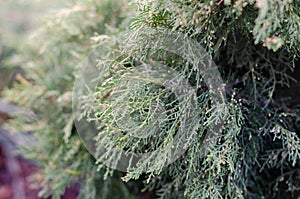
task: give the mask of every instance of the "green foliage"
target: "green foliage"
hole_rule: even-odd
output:
[[[70,8],[60,11],[34,38],[35,42],[27,47],[26,60],[24,67],[28,70],[27,79],[21,79],[14,89],[4,92],[7,99],[31,108],[38,114],[38,120],[32,122],[27,126],[37,137],[37,144],[32,148],[27,150],[27,156],[37,160],[42,166],[42,196],[52,193],[58,199],[68,185],[77,180],[82,180],[81,193],[82,198],[130,198],[134,196],[127,190],[131,180],[144,180],[144,191],[155,192],[155,198],[295,198],[299,196],[299,174],[300,160],[299,119],[300,111],[299,104],[292,106],[286,101],[277,100],[274,96],[278,87],[287,87],[295,81],[289,74],[295,69],[295,61],[299,58],[300,28],[300,1],[240,0],[206,0],[202,1],[188,0],[170,0],[134,1],[137,8],[136,15],[130,23],[131,33],[127,35],[130,41],[115,35],[129,26],[127,1],[76,1]],[[81,98],[85,109],[82,115],[88,117],[88,121],[97,121],[99,130],[96,137],[97,149],[106,148],[108,152],[97,157],[98,171],[94,160],[86,151],[74,131],[71,113],[71,95],[76,67],[87,51],[95,46],[102,49],[98,59],[99,81],[96,90]],[[217,64],[225,84],[226,98],[219,107],[212,100],[202,75],[193,67],[200,61],[193,58],[190,52],[182,50],[183,58],[161,49],[157,51],[158,39],[148,44],[149,38],[146,31],[148,27],[158,30],[169,30],[181,32],[185,37],[194,39],[205,48]],[[179,101],[173,93],[157,79],[155,75],[151,78],[141,75],[131,75],[136,66],[150,60],[169,66],[187,79],[188,83],[196,87],[196,107],[190,101]],[[117,164],[119,151],[114,149],[116,145],[122,149],[138,152],[153,151],[160,148],[163,153],[157,153],[140,161],[123,175],[124,184],[119,180],[122,174],[105,169],[105,162],[109,156],[112,164]],[[180,115],[182,111],[188,112],[194,108],[199,111],[193,118],[191,127],[196,129],[188,141],[189,145],[184,154],[171,164],[167,162],[172,146],[168,145],[182,130],[179,124],[185,123],[187,119]],[[209,129],[223,119],[220,133],[210,138],[203,153],[203,141]],[[151,133],[156,125],[163,129],[154,136],[145,138],[131,135]],[[14,123],[25,128],[29,122],[20,118]],[[123,196],[111,196],[113,188],[122,191]],[[175,148],[182,145],[181,140],[177,140]],[[127,110],[124,115],[117,111],[122,109]],[[151,124],[157,117],[160,122]],[[105,142],[108,137],[111,141],[110,145]],[[173,43],[179,42],[171,37]]]
[[[110,161],[119,161],[118,156],[112,156],[117,153],[110,147],[117,145],[125,150],[129,149],[140,152],[161,149],[164,153],[160,153],[139,161],[134,168],[129,170],[123,180],[139,179],[145,170],[147,175],[145,183],[151,188],[156,187],[158,197],[165,198],[188,198],[278,198],[288,194],[293,198],[297,194],[299,181],[297,172],[299,167],[299,139],[295,132],[299,130],[297,125],[299,108],[295,107],[291,113],[282,104],[274,100],[274,92],[278,86],[288,86],[293,80],[288,71],[293,70],[294,59],[299,57],[299,4],[295,2],[244,1],[226,2],[202,1],[159,1],[138,2],[139,10],[131,26],[133,30],[132,37],[133,46],[123,49],[121,40],[117,43],[122,49],[112,58],[100,58],[99,67],[101,84],[98,85],[97,92],[92,92],[86,99],[95,99],[87,102],[89,120],[100,122],[97,140],[100,148],[107,147],[107,153],[99,158],[99,163],[103,163],[106,155],[111,154]],[[180,133],[180,129],[171,127],[180,119],[180,104],[171,98],[168,88],[163,88],[153,79],[145,79],[139,76],[133,78],[123,75],[131,72],[137,63],[146,59],[155,60],[171,66],[186,77],[197,87],[203,82],[193,70],[193,66],[185,66],[186,60],[193,59],[187,55],[183,60],[165,52],[152,53],[151,48],[157,46],[156,43],[146,43],[150,39],[138,32],[146,32],[147,27],[172,29],[198,40],[215,58],[226,82],[227,111],[218,109],[214,113],[215,108],[207,94],[207,90],[200,90],[197,96],[199,110],[206,113],[197,117],[198,123],[192,124],[199,127],[185,154],[173,164],[166,166],[168,157],[172,149],[166,144],[175,137],[176,133]],[[160,112],[159,126],[163,129],[158,135],[147,139],[132,137],[132,134],[150,130],[144,124],[150,124],[157,110],[149,108],[153,104],[157,107],[165,106],[165,110]],[[220,112],[224,113],[221,117],[226,121],[220,135],[214,137],[206,149],[206,156],[202,157],[201,147],[207,130],[220,116]],[[108,146],[104,140],[108,137],[111,142]],[[126,110],[123,114],[117,115],[120,109]],[[128,68],[126,65],[129,59],[132,66]],[[107,67],[110,59],[116,61]],[[176,119],[172,119],[168,114],[174,114]],[[183,109],[190,110],[189,103]],[[159,103],[164,99],[168,99],[163,104]],[[195,75],[196,79],[191,79],[191,74]],[[123,57],[122,61],[118,61],[118,57]],[[290,16],[294,19],[286,21]],[[113,45],[111,50],[117,48]],[[179,42],[174,38],[174,43]]]
[[[37,161],[40,165],[41,169],[34,179],[37,188],[41,188],[39,195],[44,198],[50,195],[54,198],[60,198],[66,188],[76,182],[80,182],[81,198],[117,198],[121,197],[132,198],[124,184],[116,176],[103,181],[104,172],[96,172],[97,168],[94,165],[95,160],[85,149],[73,127],[72,105],[72,92],[75,72],[83,59],[88,53],[93,44],[91,38],[101,34],[113,33],[118,26],[122,30],[122,24],[130,13],[130,9],[125,1],[97,1],[82,1],[78,0],[45,19],[45,24],[38,31],[34,32],[26,42],[22,44],[23,49],[19,49],[19,56],[23,59],[22,67],[26,72],[26,76],[19,76],[12,90],[7,90],[3,93],[5,99],[29,108],[35,112],[38,117],[29,119],[21,115],[16,115],[16,120],[11,122],[11,126],[17,127],[22,131],[31,131],[36,137],[33,146],[24,146],[24,155]],[[115,195],[110,187],[117,189],[121,196]]]
[[[0,72],[1,70],[0,77],[0,91],[5,87],[11,83],[14,71],[10,68],[7,65],[8,60],[10,59],[14,51],[14,49],[7,45],[4,41],[0,40]]]
[[[270,49],[277,50],[281,47],[290,51],[296,57],[299,51],[299,24],[300,20],[299,13],[299,2],[286,0],[282,1],[255,0],[217,1],[206,0],[201,2],[192,0],[184,1],[179,1],[175,0],[169,1],[154,0],[149,2],[139,1],[140,12],[136,19],[136,23],[132,23],[134,27],[146,24],[152,26],[162,25],[169,28],[182,31],[189,35],[198,37],[200,42],[206,46],[211,50],[218,48],[221,44],[226,44],[228,34],[237,31],[242,33],[244,37],[253,37],[255,44],[262,43]]]

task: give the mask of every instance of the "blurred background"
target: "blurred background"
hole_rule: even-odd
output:
[[[64,1],[58,0],[47,1],[45,0],[6,0],[0,2],[0,199],[33,199],[38,198],[38,191],[31,190],[30,175],[34,173],[38,167],[37,163],[24,157],[18,153],[18,148],[20,143],[31,139],[30,134],[25,132],[18,132],[18,135],[11,129],[6,126],[8,120],[12,117],[14,113],[22,109],[22,108],[4,101],[3,98],[3,90],[11,87],[14,81],[21,81],[24,74],[23,70],[20,66],[22,62],[22,56],[18,56],[25,50],[24,46],[27,40],[43,23],[44,17],[51,12],[55,13],[56,10],[65,6]],[[76,198],[78,192],[75,185],[66,191],[64,198]],[[29,142],[33,143],[33,139]]]
[[[43,0],[35,0],[31,1],[27,0],[10,0],[6,1],[1,1],[0,4],[0,63],[1,63],[0,67],[1,71],[0,76],[0,91],[6,86],[11,86],[13,80],[15,76],[15,73],[21,71],[16,65],[22,60],[19,60],[15,53],[17,51],[21,51],[26,39],[32,34],[34,30],[39,27],[42,23],[43,16],[47,16],[47,13],[54,12],[58,9],[64,6],[61,0],[54,0],[50,2]]]

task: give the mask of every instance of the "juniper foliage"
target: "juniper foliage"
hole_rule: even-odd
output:
[[[130,41],[115,35],[125,26],[119,26],[120,22],[129,18],[126,14],[125,4],[95,1],[79,1],[70,9],[62,11],[39,35],[40,42],[51,41],[42,48],[34,47],[29,55],[30,59],[25,66],[29,67],[28,78],[15,85],[14,89],[6,91],[7,98],[35,110],[40,116],[36,123],[28,126],[36,134],[40,144],[29,150],[27,155],[40,161],[43,177],[41,195],[45,196],[54,192],[54,197],[59,198],[67,186],[75,180],[82,179],[81,193],[83,198],[115,197],[104,193],[111,193],[112,187],[124,190],[122,198],[131,198],[129,184],[144,181],[143,191],[150,193],[156,198],[299,198],[299,166],[300,151],[299,128],[299,103],[291,104],[287,101],[276,98],[277,88],[290,86],[295,80],[291,75],[296,68],[296,61],[299,57],[300,29],[300,2],[296,0],[273,1],[269,0],[202,0],[169,0],[133,1],[136,11],[134,18],[125,24],[130,27]],[[88,117],[88,121],[98,121],[98,130],[96,137],[97,150],[107,149],[106,154],[98,153],[96,164],[93,159],[85,150],[74,130],[70,104],[75,68],[83,53],[92,46],[102,50],[98,58],[99,84],[82,98],[82,105],[85,109],[82,116]],[[170,67],[186,78],[190,84],[196,87],[196,101],[198,113],[193,119],[192,127],[196,129],[189,140],[189,145],[184,154],[171,164],[167,162],[172,146],[167,144],[181,131],[180,127],[187,119],[181,117],[181,111],[188,111],[194,108],[192,103],[179,101],[169,88],[162,86],[155,76],[146,79],[142,76],[128,76],[136,66],[147,60],[153,60]],[[212,99],[202,75],[194,69],[193,57],[185,51],[183,58],[164,50],[154,49],[159,40],[149,44],[149,35],[143,33],[150,27],[156,30],[180,32],[184,37],[196,40],[208,53],[216,63],[225,83],[225,93],[224,100],[218,108]],[[122,176],[122,180],[128,182],[126,186],[120,182],[120,174],[105,167],[105,160],[117,165],[119,153],[115,149],[116,144],[120,149],[142,152],[160,149],[164,153],[156,153],[147,159],[142,159]],[[225,121],[219,133],[212,137],[205,147],[205,152],[203,156],[203,141],[209,128],[221,119]],[[157,125],[163,129],[154,135],[146,138],[131,135],[150,133],[153,128],[145,128],[159,117]],[[93,37],[97,44],[91,45],[90,38],[95,31],[107,36]],[[111,32],[101,32],[105,23],[119,28],[108,28]],[[24,128],[27,122],[20,119],[14,121]],[[113,18],[113,13],[123,13],[120,18]],[[106,138],[111,140],[110,145],[105,142]],[[115,110],[127,110],[122,113]]]
[[[155,154],[140,161],[128,171],[123,180],[138,179],[142,176],[142,172],[146,171],[146,187],[156,188],[158,198],[279,198],[284,196],[295,197],[298,193],[299,143],[299,139],[296,133],[299,129],[299,107],[293,107],[292,111],[274,98],[275,89],[281,86],[288,86],[294,81],[289,72],[294,70],[296,60],[299,56],[299,2],[295,1],[228,1],[141,1],[137,1],[138,13],[131,24],[132,34],[128,42],[133,42],[133,46],[123,48],[112,58],[100,58],[99,65],[101,84],[87,98],[95,97],[83,107],[89,107],[87,113],[89,120],[100,121],[97,141],[100,146],[108,149],[107,153],[99,157],[98,162],[103,163],[106,155],[112,157],[109,161],[119,161],[117,154],[111,147],[116,145],[122,148],[142,152],[158,149],[165,150],[163,154]],[[172,128],[180,119],[181,104],[175,99],[170,98],[169,88],[158,86],[153,79],[138,79],[122,75],[131,72],[131,67],[124,67],[129,60],[134,60],[132,65],[133,69],[136,62],[152,59],[157,60],[176,69],[198,88],[203,81],[193,69],[184,61],[193,59],[187,55],[184,60],[164,51],[153,54],[150,49],[157,43],[148,44],[149,38],[139,32],[147,32],[147,27],[169,29],[180,32],[202,44],[218,64],[226,83],[227,111],[216,109],[210,102],[207,90],[198,90],[197,99],[200,111],[206,113],[197,115],[198,122],[192,124],[199,127],[184,155],[172,165],[165,166],[172,149],[167,147],[166,142],[175,138],[180,129]],[[157,136],[148,139],[133,137],[134,132],[150,131],[147,127],[156,111],[150,108],[154,103],[156,107],[164,106],[169,108],[161,112],[158,126],[163,127]],[[225,121],[221,134],[214,137],[215,141],[206,146],[206,155],[202,157],[201,146],[205,133],[221,116]],[[185,103],[184,111],[191,109],[190,104]],[[116,110],[124,110],[121,115],[116,115]],[[160,104],[163,98],[168,100],[164,105]],[[115,60],[111,65],[107,64],[109,60]],[[108,136],[111,143],[104,142]],[[122,41],[116,44],[122,47]],[[117,59],[123,56],[122,62]],[[176,119],[169,116],[173,114]],[[192,74],[197,78],[191,78]],[[179,41],[174,39],[174,43]],[[137,120],[140,125],[136,125]]]
[[[22,114],[18,113],[10,124],[15,130],[32,132],[35,138],[29,145],[22,146],[25,157],[33,159],[38,162],[41,169],[32,179],[35,188],[40,189],[39,196],[45,198],[51,196],[58,199],[63,195],[66,189],[75,183],[80,183],[80,198],[118,198],[122,197],[131,198],[131,194],[119,179],[118,174],[103,181],[104,172],[97,172],[97,168],[94,166],[95,160],[86,150],[73,127],[72,105],[72,92],[75,72],[80,63],[88,53],[93,43],[92,38],[98,34],[113,33],[122,29],[122,23],[126,24],[125,20],[130,13],[130,9],[125,1],[79,1],[70,2],[57,12],[52,13],[43,20],[44,25],[37,29],[19,45],[14,46],[18,52],[17,56],[22,60],[21,65],[26,72],[26,76],[19,75],[13,89],[6,89],[3,93],[3,99],[24,106],[35,112],[37,118],[28,118]]]

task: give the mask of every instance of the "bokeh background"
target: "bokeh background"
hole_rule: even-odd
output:
[[[34,199],[38,198],[38,190],[32,190],[30,177],[38,168],[37,163],[31,160],[25,158],[19,154],[19,146],[25,139],[29,143],[33,143],[34,141],[28,132],[16,132],[6,126],[6,122],[12,117],[11,115],[22,108],[6,102],[1,98],[3,89],[12,86],[13,82],[21,79],[24,72],[20,66],[23,58],[19,56],[24,50],[24,45],[26,42],[44,22],[47,15],[54,13],[59,9],[67,5],[68,2],[59,0],[45,1],[47,0],[7,0],[5,1],[0,1],[0,199]],[[67,190],[63,198],[76,198],[78,194],[78,188],[75,184]]]

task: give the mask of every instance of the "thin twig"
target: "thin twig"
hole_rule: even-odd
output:
[[[224,1],[225,0],[221,0],[214,6],[213,11],[215,11],[217,7],[221,5]]]

